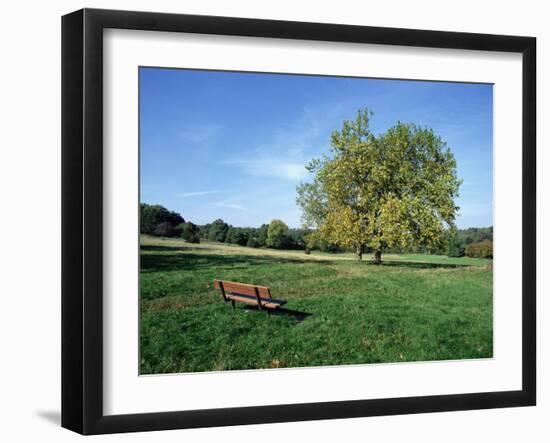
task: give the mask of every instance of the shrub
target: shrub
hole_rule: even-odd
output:
[[[315,244],[315,248],[323,252],[335,253],[342,252],[343,248],[336,244],[320,240]],[[367,252],[371,252],[369,251],[364,251]]]
[[[209,233],[210,228],[211,224],[207,224],[203,225],[199,225],[199,234],[201,239],[208,239]]]
[[[269,225],[267,224],[262,224],[260,228],[257,231],[257,237],[258,247],[263,247],[267,246],[267,238]]]
[[[465,248],[459,243],[460,244],[455,244],[449,245],[449,248],[447,252],[447,256],[450,257],[463,257],[465,254]]]
[[[175,234],[175,230],[173,226],[168,222],[162,222],[157,225],[153,230],[153,234],[162,238],[165,237],[173,237]]]
[[[217,219],[210,225],[208,233],[208,239],[213,241],[224,242],[226,239],[229,228],[229,225],[222,220],[221,219]]]
[[[465,250],[465,254],[470,257],[483,258],[493,258],[493,242],[489,240],[483,240],[483,241],[467,245]]]
[[[459,238],[457,234],[456,230],[450,230],[447,235],[447,248],[446,252],[448,257],[460,257],[464,256],[465,252],[464,246],[462,242]]]
[[[247,244],[249,235],[247,228],[243,228],[230,226],[227,232],[225,242],[228,243],[236,244],[241,246],[245,246]]]
[[[180,233],[179,235],[187,242],[192,243],[200,243],[200,230],[198,226],[190,222],[186,222],[181,224],[176,227],[179,229]]]
[[[287,246],[291,249],[305,249],[307,244],[308,235],[310,234],[310,230],[306,229],[298,229],[294,228],[288,230],[288,239],[289,241]]]
[[[284,249],[289,242],[288,240],[289,230],[287,225],[283,221],[275,219],[271,221],[268,228],[266,244],[268,247],[278,249]]]

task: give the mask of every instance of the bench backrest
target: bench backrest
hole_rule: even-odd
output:
[[[214,280],[214,287],[222,291],[222,295],[227,294],[238,294],[250,296],[256,296],[258,295],[262,298],[271,298],[270,290],[268,287],[234,282],[219,280]]]

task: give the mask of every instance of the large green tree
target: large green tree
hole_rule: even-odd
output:
[[[361,109],[354,120],[344,121],[341,130],[335,130],[331,136],[331,146],[329,155],[311,161],[307,168],[313,175],[313,180],[298,186],[297,204],[302,208],[304,225],[315,229],[311,241],[323,241],[354,249],[360,261],[367,247],[374,252],[374,263],[380,263],[382,252],[389,247],[409,248],[422,246],[431,247],[441,242],[445,227],[453,226],[457,207],[454,200],[458,193],[460,182],[456,174],[456,162],[452,153],[443,140],[430,129],[400,122],[380,135],[373,134],[370,128],[371,112],[367,109]]]

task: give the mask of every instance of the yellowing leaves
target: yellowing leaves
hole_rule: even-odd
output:
[[[445,143],[431,129],[419,127],[413,124],[398,123],[385,133],[375,136],[370,132],[369,124],[372,114],[367,108],[359,111],[355,120],[344,122],[341,130],[332,132],[331,145],[332,156],[311,161],[310,170],[314,175],[313,183],[301,184],[298,188],[298,203],[303,211],[303,219],[311,227],[317,228],[315,237],[347,248],[368,246],[380,250],[389,247],[432,246],[440,240],[445,225],[452,225],[457,208],[454,202],[460,183],[456,176],[456,161]]]

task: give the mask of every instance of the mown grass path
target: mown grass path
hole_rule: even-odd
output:
[[[490,260],[442,257],[415,254],[383,256],[384,264],[380,266],[354,262],[352,254],[331,254],[315,253],[309,256],[300,251],[280,251],[207,243],[192,245],[176,239],[161,239],[143,236],[141,242],[141,318],[140,369],[143,374],[224,370],[440,360],[492,357],[492,273]],[[233,310],[213,287],[214,278],[270,286],[274,297],[289,300],[285,308],[311,315],[267,315],[242,305]]]

